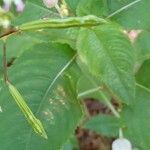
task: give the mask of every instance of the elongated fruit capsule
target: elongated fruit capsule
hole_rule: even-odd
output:
[[[81,17],[72,17],[60,19],[53,19],[39,20],[26,23],[19,26],[18,29],[21,31],[33,30],[37,30],[49,28],[49,29],[52,28],[62,28],[79,27],[84,27],[95,26],[104,24],[108,23],[105,19],[101,18],[91,15],[87,16]]]
[[[32,128],[33,128],[35,132],[41,136],[46,139],[48,139],[47,135],[42,124],[34,115],[28,106],[19,92],[10,82],[7,82],[7,83],[10,93],[21,110],[25,116],[27,120],[30,124]]]

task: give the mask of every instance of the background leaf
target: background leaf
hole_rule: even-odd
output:
[[[119,128],[119,119],[114,117],[115,116],[108,115],[104,115],[100,114],[100,115],[95,116],[90,119],[85,125],[86,128],[96,132],[102,135],[110,137],[116,137],[118,136]]]
[[[77,47],[80,61],[86,66],[89,70],[97,79],[102,81],[107,87],[113,95],[123,102],[127,103],[131,102],[134,98],[134,92],[135,88],[134,83],[133,69],[134,63],[134,51],[129,41],[123,33],[119,27],[111,24],[107,24],[109,25],[104,25],[100,26],[90,29],[81,29],[79,35],[77,43]],[[87,44],[82,44],[85,43]]]
[[[14,18],[12,23],[15,25],[19,25],[27,22],[32,21],[39,19],[41,19],[49,17],[58,17],[59,15],[55,12],[49,9],[47,9],[47,7],[43,4],[42,0],[35,1],[29,0],[27,0],[25,9],[24,10],[20,15]]]
[[[70,139],[65,145],[63,150],[70,150],[79,149],[78,141],[77,140],[75,135],[73,135]]]
[[[99,17],[101,16],[105,16],[107,12],[107,1],[101,0],[93,0],[95,1],[91,0],[80,0],[78,4],[77,10],[76,11],[78,16],[81,16],[92,15],[90,14],[95,15]]]
[[[126,133],[126,137],[130,139],[134,146],[135,147],[140,148],[138,149],[148,150],[150,146],[150,136],[149,132],[150,128],[149,123],[150,125],[150,113],[149,109],[150,103],[150,90],[145,89],[144,87],[138,86],[137,85],[136,92],[136,96],[134,104],[130,106],[124,108],[122,116],[124,122],[123,126],[125,127],[124,130],[125,135]]]
[[[43,139],[33,131],[27,121],[9,93],[8,88],[4,86],[1,90],[0,97],[0,105],[2,109],[2,112],[0,112],[0,120],[1,124],[0,133],[0,141],[1,149],[5,150],[7,149],[12,150],[16,149],[29,150],[47,150],[51,149],[56,150],[60,149],[66,142],[71,135],[73,134],[74,130],[81,119],[82,113],[79,102],[78,103],[76,92],[76,83],[78,79],[78,75],[79,71],[76,65],[72,63],[66,72],[59,74],[62,70],[75,55],[71,48],[65,45],[61,45],[47,44],[43,43],[37,45],[25,52],[16,60],[14,64],[9,71],[9,77],[11,82],[15,85],[22,95],[33,112],[41,121],[46,131],[48,136],[48,140]]]
[[[71,11],[72,12],[74,13],[72,14],[76,14],[76,9],[80,0],[65,0]]]
[[[8,62],[13,58],[17,58],[21,53],[29,48],[35,44],[37,44],[41,42],[41,40],[39,40],[35,39],[30,36],[26,34],[19,34],[15,36],[11,36],[7,39],[6,43],[7,51],[7,56]],[[1,48],[0,54],[2,58],[3,53],[2,49],[3,45],[3,41],[1,39],[0,42],[0,50]]]
[[[149,41],[150,37],[150,32],[148,31],[142,31],[137,38],[134,44],[135,48],[136,48],[137,60],[139,63],[142,62],[143,62],[148,59],[150,58],[150,45]]]
[[[118,10],[122,8],[127,7],[127,9],[125,9],[119,13],[115,15],[111,18],[112,20],[117,22],[123,26],[127,29],[145,29],[149,30],[150,28],[150,19],[149,21],[150,15],[150,9],[149,11],[150,5],[150,1],[148,0],[140,0],[136,3],[134,5],[130,6],[131,3],[135,2],[135,0],[118,0],[112,1],[114,0],[109,0],[109,13],[110,15],[117,11]],[[131,7],[128,7],[129,6]]]
[[[149,59],[145,61],[136,75],[136,79],[138,83],[150,89],[150,59]]]
[[[93,77],[91,74],[86,71],[79,79],[77,84],[78,98],[83,100],[89,98],[93,98],[102,102],[106,104],[107,105],[104,99],[103,99],[104,97],[100,94],[102,93],[106,96],[108,101],[111,100],[111,97],[107,91],[108,90],[103,89],[103,87],[102,83],[101,83],[97,80],[94,78]]]

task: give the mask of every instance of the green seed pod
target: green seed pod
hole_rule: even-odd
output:
[[[17,28],[21,31],[33,30],[37,30],[49,28],[49,29],[52,28],[62,28],[79,27],[87,27],[100,25],[108,23],[105,19],[96,17],[97,16],[90,15],[89,16],[79,17],[72,17],[60,19],[52,19],[40,20],[34,21],[27,23],[23,24]]]
[[[18,90],[10,83],[8,81],[7,83],[10,93],[19,107],[20,109],[23,113],[29,123],[36,133],[43,137],[43,138],[48,139],[47,135],[42,124],[34,115],[28,106],[25,101],[22,97]]]

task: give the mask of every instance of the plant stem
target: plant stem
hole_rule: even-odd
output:
[[[119,114],[111,103],[104,94],[100,91],[100,93],[107,106],[108,106],[114,115],[118,118],[120,118],[120,114]]]
[[[137,3],[141,1],[142,0],[136,0],[134,1],[123,7],[122,7],[108,16],[107,15],[107,19],[112,17],[127,9]]]
[[[55,7],[58,12],[59,13],[61,18],[63,18],[63,16],[60,8],[58,4],[56,4]]]
[[[3,61],[4,75],[4,81],[7,82],[8,81],[7,70],[7,64],[6,51],[6,39],[3,39]]]
[[[103,87],[96,87],[98,88],[94,88],[86,91],[78,94],[78,98],[80,98],[86,95],[93,93],[97,91],[99,91],[100,95],[103,99],[105,103],[115,116],[115,117],[120,118],[120,114],[119,114],[111,103],[108,99],[102,91],[101,93],[100,89]]]
[[[121,127],[119,130],[119,138],[123,138],[124,136],[123,135],[123,131]]]
[[[93,88],[89,90],[82,92],[78,94],[78,98],[81,98],[89,94],[99,91],[102,87],[98,86],[100,87]]]
[[[15,33],[20,32],[17,28],[12,28],[10,29],[2,34],[1,33],[0,38],[4,38]]]

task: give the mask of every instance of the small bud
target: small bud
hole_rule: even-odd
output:
[[[135,40],[141,32],[141,30],[131,30],[128,34],[128,36],[132,43],[133,41],[133,44]]]
[[[112,150],[132,150],[132,146],[129,140],[128,140],[124,138],[119,138],[121,139],[116,139],[112,144]]]
[[[51,8],[56,6],[58,2],[58,0],[43,0],[43,4],[44,3],[46,7]]]

